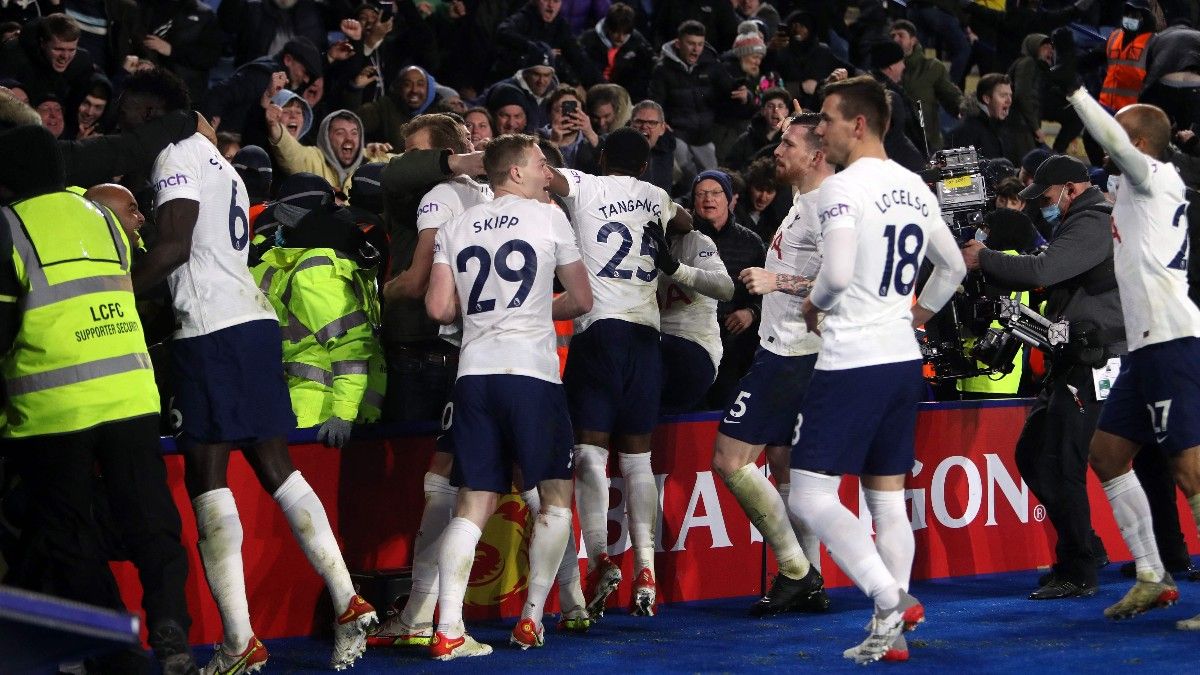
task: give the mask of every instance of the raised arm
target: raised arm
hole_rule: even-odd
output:
[[[1150,177],[1150,167],[1146,156],[1134,146],[1125,130],[1098,102],[1093,99],[1082,86],[1067,96],[1089,132],[1107,153],[1112,160],[1121,170],[1128,184],[1141,191]]]

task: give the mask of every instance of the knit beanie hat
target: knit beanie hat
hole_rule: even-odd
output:
[[[719,184],[728,200],[731,202],[733,198],[732,181],[731,177],[723,171],[717,170],[707,170],[698,174],[695,178],[692,184],[692,192],[694,197],[696,187],[702,180],[711,180],[715,181]]]
[[[756,22],[747,20],[741,23],[738,28],[739,32],[733,44],[732,53],[739,57],[747,56],[752,54],[765,55],[767,50],[765,42]]]

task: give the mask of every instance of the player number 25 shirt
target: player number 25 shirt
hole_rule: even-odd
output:
[[[200,336],[246,322],[267,319],[277,321],[277,316],[254,282],[248,267],[249,222],[247,216],[249,205],[246,189],[238,174],[213,145],[202,135],[196,134],[164,149],[157,158],[152,173],[156,194],[156,208],[176,198],[199,202],[199,211],[193,235],[189,260],[173,271],[168,278],[178,325],[174,337],[178,339]]]
[[[571,229],[563,213],[553,206],[509,195],[469,208],[462,216],[439,228],[435,241],[434,264],[448,265],[453,272],[463,320],[463,337],[457,376],[499,374],[524,375],[560,384],[555,332],[552,319],[553,281],[556,267],[581,259]]]

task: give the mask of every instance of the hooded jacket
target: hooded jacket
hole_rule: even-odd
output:
[[[403,126],[413,118],[427,111],[437,98],[437,82],[429,72],[419,66],[413,66],[424,74],[427,87],[426,98],[416,110],[410,109],[402,97],[401,88],[397,82],[390,85],[385,96],[379,98],[358,108],[358,113],[362,121],[365,133],[364,140],[387,142],[395,148],[404,148]]]
[[[939,60],[927,57],[922,46],[918,42],[910,54],[904,58],[905,68],[901,81],[901,86],[909,101],[922,112],[925,123],[925,130],[930,152],[942,149],[943,141],[937,113],[938,103],[953,117],[959,114],[964,98],[961,90],[951,82],[946,66]],[[909,130],[909,138],[920,138],[920,130],[915,116]]]
[[[281,174],[291,174],[301,172],[309,172],[325,178],[336,191],[348,192],[354,172],[363,161],[385,161],[390,155],[374,155],[367,158],[364,151],[365,142],[362,133],[363,125],[358,116],[351,111],[343,109],[335,111],[323,119],[318,127],[317,146],[303,146],[285,130],[277,141],[269,142],[270,149],[277,162],[277,167]],[[337,159],[329,137],[329,128],[333,119],[346,118],[352,119],[358,126],[360,133],[360,145],[353,162],[348,166],[342,166]]]
[[[649,97],[663,106],[666,117],[679,140],[689,145],[703,145],[712,141],[712,132],[717,106],[727,100],[733,88],[731,79],[711,46],[706,45],[695,65],[689,66],[679,56],[673,40],[664,44],[661,49],[661,62],[654,70],[650,81]]]
[[[272,103],[282,108],[294,100],[299,101],[301,105],[303,114],[303,123],[298,138],[303,138],[308,134],[312,127],[313,123],[313,112],[311,107],[303,97],[290,90],[284,89],[276,94],[272,99]]]
[[[613,47],[604,30],[605,20],[602,19],[590,30],[584,32],[578,40],[585,55],[598,70],[604,80],[625,87],[633,101],[639,101],[646,98],[649,86],[650,75],[654,67],[655,52],[649,41],[637,30],[633,30],[624,44],[618,49],[613,57],[611,70],[606,78],[602,75],[609,66],[608,56]]]
[[[494,84],[485,90],[480,102],[494,114],[501,107],[512,104],[520,105],[525,110],[527,122],[524,133],[533,133],[538,129],[549,124],[548,98],[560,85],[557,75],[553,76],[543,96],[539,97],[534,94],[522,74],[524,69],[511,76]]]
[[[1042,117],[1042,102],[1047,74],[1051,71],[1049,64],[1038,58],[1038,52],[1042,44],[1050,38],[1044,33],[1032,33],[1023,40],[1023,56],[1016,60],[1008,71],[1008,75],[1012,83],[1013,93],[1012,111],[1009,116],[1014,116],[1032,131],[1040,129]]]

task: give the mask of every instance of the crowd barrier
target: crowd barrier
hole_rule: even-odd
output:
[[[914,580],[1030,569],[1051,563],[1054,536],[1044,510],[1020,478],[1012,452],[1028,408],[1026,400],[924,404],[917,423],[917,462],[905,491],[916,539]],[[713,412],[667,418],[655,433],[653,466],[661,491],[661,515],[657,532],[659,597],[666,602],[755,595],[763,590],[763,542],[709,464],[719,415]],[[315,444],[312,430],[300,430],[290,439],[293,459],[324,503],[351,572],[407,567],[423,504],[422,480],[433,445],[433,425],[367,428],[342,452]],[[309,635],[327,630],[334,614],[321,580],[309,566],[273,500],[258,485],[248,464],[237,454],[230,462],[229,484],[236,497],[245,533],[243,552],[251,615],[256,633],[263,638]],[[467,619],[518,615],[527,577],[527,553],[523,545],[527,511],[518,496],[504,497],[478,548],[467,598]],[[187,593],[193,620],[190,638],[196,643],[220,640],[220,619],[206,585],[196,549],[196,526],[183,484],[183,458],[164,440],[169,481],[184,524],[183,536],[191,564]],[[1088,478],[1094,525],[1114,561],[1130,559],[1095,476]],[[622,480],[612,479],[608,549],[630,579],[632,562],[623,514]],[[141,607],[136,571],[127,562],[113,565],[128,606]],[[842,484],[842,496],[851,509],[861,509],[857,479],[847,478]],[[824,554],[825,583],[832,588],[850,583]],[[1200,552],[1195,527],[1185,526],[1191,551]],[[1185,502],[1179,499],[1182,523],[1193,522]],[[629,583],[617,595],[622,606],[629,602]],[[548,611],[556,609],[553,591]]]

